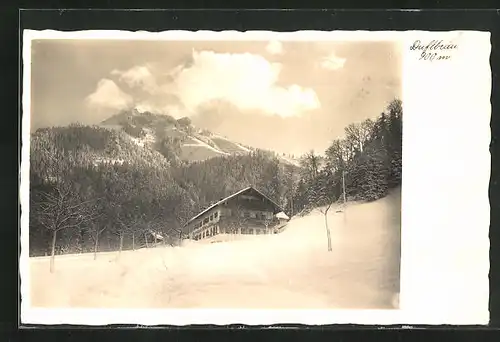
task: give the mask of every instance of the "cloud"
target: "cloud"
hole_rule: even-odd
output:
[[[321,60],[320,65],[322,68],[330,70],[335,70],[343,68],[344,65],[347,59],[336,56],[335,53],[331,53],[331,54]]]
[[[193,51],[192,62],[189,66],[177,71],[171,89],[180,99],[188,110],[195,111],[197,107],[207,102],[218,99],[227,101],[244,110],[257,109],[270,114],[277,114],[283,117],[294,116],[298,115],[302,112],[319,108],[320,104],[316,94],[313,90],[294,84],[287,86],[281,86],[277,84],[278,79],[281,69],[281,65],[277,63],[271,63],[261,56],[248,53],[237,54],[225,53],[218,53],[210,51]]]
[[[149,93],[154,94],[158,92],[159,88],[155,79],[155,77],[150,70],[149,66],[136,66],[126,71],[114,70],[110,74],[119,76],[119,80],[127,84],[131,88],[140,88]]]
[[[282,43],[278,41],[271,41],[267,44],[266,49],[266,51],[271,54],[274,55],[282,54],[284,52],[283,49]]]
[[[148,111],[156,113],[163,113],[176,116],[191,115],[199,110],[200,106],[215,100],[222,100],[232,104],[237,108],[243,110],[258,110],[268,114],[276,114],[282,117],[298,116],[305,111],[317,109],[321,106],[314,90],[294,84],[284,86],[277,84],[282,67],[280,63],[271,63],[262,56],[248,53],[219,53],[211,51],[199,51],[193,50],[188,60],[167,71],[147,65],[137,66],[125,71],[113,70],[110,74],[119,76],[118,81],[128,85],[134,95],[134,106],[140,111]]]
[[[101,79],[98,83],[95,91],[86,98],[87,104],[94,107],[98,107],[102,108],[122,110],[130,107],[133,102],[133,98],[128,94],[123,91],[117,86],[115,82],[109,79]]]

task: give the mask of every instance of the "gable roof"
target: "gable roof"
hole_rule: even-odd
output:
[[[258,190],[253,187],[250,186],[239,191],[220,200],[214,204],[205,209],[189,220],[185,225],[187,225],[205,213],[214,208],[218,206],[228,200],[237,196],[238,195],[250,190],[254,190],[255,191],[266,199],[268,200],[274,205],[281,211],[283,211],[283,209],[275,202],[267,196]]]

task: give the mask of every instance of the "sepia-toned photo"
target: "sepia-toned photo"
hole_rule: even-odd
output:
[[[401,39],[371,39],[368,33],[364,39],[297,40],[289,39],[174,39],[106,39],[82,38],[32,39],[30,43],[29,108],[29,143],[28,199],[25,253],[29,307],[45,309],[124,309],[400,310],[402,238],[403,121],[403,108],[407,109],[403,93],[403,63],[405,47]]]

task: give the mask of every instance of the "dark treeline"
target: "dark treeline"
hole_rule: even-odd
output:
[[[195,162],[173,169],[173,175],[180,186],[197,194],[198,201],[207,205],[211,204],[223,198],[248,186],[252,186],[263,192],[286,209],[290,202],[292,185],[299,175],[298,167],[280,161],[276,154],[265,151],[257,150],[244,155],[237,155],[217,157],[200,162]]]
[[[322,156],[311,152],[302,157],[302,166],[301,177],[294,192],[293,203],[294,212],[306,211],[313,207],[343,200],[343,188],[345,183],[345,194],[347,200],[363,201],[372,201],[386,196],[389,190],[401,185],[402,161],[402,102],[397,99],[390,103],[386,110],[379,115],[375,120],[368,119],[360,123],[353,123],[345,128],[345,138],[334,140]]]
[[[303,156],[301,168],[284,162],[275,153],[257,150],[245,155],[235,155],[212,158],[205,161],[186,163],[178,159],[179,141],[162,139],[160,148],[153,149],[137,146],[126,133],[95,126],[76,125],[42,129],[32,134],[30,148],[30,256],[133,249],[160,243],[157,233],[165,238],[162,243],[177,244],[183,236],[182,228],[187,220],[209,205],[247,186],[254,186],[279,203],[290,216],[325,202],[338,200],[342,193],[342,172],[346,171],[345,180],[348,199],[373,200],[383,197],[389,189],[398,185],[401,180],[401,125],[402,115],[401,102],[396,100],[375,120],[347,126],[345,139],[333,141],[323,157],[310,153]]]

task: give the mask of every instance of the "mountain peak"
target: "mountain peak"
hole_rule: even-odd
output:
[[[199,161],[208,159],[212,157],[247,154],[257,150],[252,147],[243,145],[228,138],[203,128],[195,127],[189,117],[184,117],[177,119],[169,115],[152,113],[147,111],[141,112],[136,109],[122,111],[101,122],[100,126],[116,130],[125,131],[138,146],[153,149],[161,153],[168,159],[174,158],[186,161]],[[276,154],[279,160],[285,164],[298,165],[295,160]]]

